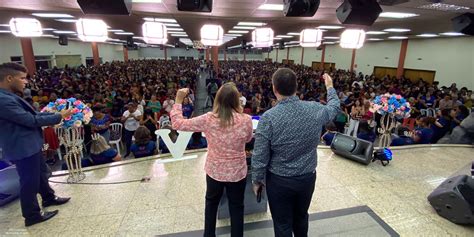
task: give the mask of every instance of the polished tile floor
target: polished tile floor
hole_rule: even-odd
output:
[[[150,159],[135,163],[103,168],[87,172],[85,183],[104,183],[139,180],[147,176],[152,178],[147,183],[136,182],[108,185],[94,185],[88,184],[74,185],[51,183],[59,196],[71,196],[72,200],[66,205],[59,207],[59,215],[47,222],[25,229],[18,200],[0,209],[0,236],[16,236],[20,235],[43,236],[148,236],[202,229],[204,212],[205,177],[203,169],[206,153],[200,152],[197,159],[166,163],[159,159]],[[363,205],[368,205],[386,222],[402,236],[474,236],[474,228],[456,225],[438,216],[426,200],[429,193],[445,179],[469,164],[474,156],[474,148],[415,148],[394,151],[394,161],[385,167],[378,163],[371,163],[368,167],[336,156],[328,149],[318,149],[319,159],[317,185],[309,212],[313,213]],[[250,222],[268,219],[272,216],[268,213],[246,216],[245,221]],[[218,221],[219,226],[229,225],[229,220]],[[53,177],[51,180],[65,181],[66,177]]]

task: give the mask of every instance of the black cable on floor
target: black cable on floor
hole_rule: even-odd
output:
[[[149,177],[145,177],[141,179],[132,180],[117,182],[99,183],[80,183],[82,182],[76,183],[71,183],[60,181],[49,180],[49,182],[53,183],[64,184],[69,184],[86,185],[104,185],[121,184],[137,182],[143,182],[141,183],[149,182],[151,178]]]

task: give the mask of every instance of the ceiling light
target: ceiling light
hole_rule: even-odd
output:
[[[269,10],[282,11],[284,9],[284,5],[282,4],[263,4],[259,6],[258,9],[263,10]]]
[[[151,17],[146,17],[144,18],[143,19],[143,20],[148,21],[154,21],[155,19]]]
[[[450,4],[438,3],[435,3],[431,4],[424,5],[417,7],[417,8],[433,10],[446,11],[453,11],[468,10],[471,8],[469,7],[456,5]]]
[[[68,23],[74,23],[78,21],[79,20],[73,19],[55,19],[56,21]]]
[[[185,33],[181,33],[183,34],[171,34],[171,36],[176,37],[185,37],[189,36]]]
[[[73,16],[68,14],[54,13],[32,13],[31,15],[38,17],[47,18],[74,18]]]
[[[282,38],[292,38],[295,36],[289,35],[278,35],[275,37]]]
[[[236,36],[234,37],[244,36],[241,34],[226,34],[223,36],[230,36],[228,37]]]
[[[341,29],[345,27],[341,26],[335,26],[323,25],[316,28],[323,29]]]
[[[0,30],[0,33],[11,33],[11,31],[5,30]]]
[[[321,44],[326,44],[324,45],[328,44],[332,44],[331,45],[335,44],[335,42],[327,41],[326,41]]]
[[[346,29],[341,35],[340,45],[342,48],[357,49],[361,48],[363,46],[365,39],[365,33],[363,30],[355,29]]]
[[[119,35],[134,35],[134,33],[130,32],[114,32],[114,34]]]
[[[42,35],[42,28],[41,24],[37,19],[29,18],[12,18],[9,23],[11,33],[19,37],[37,37]]]
[[[203,45],[208,46],[218,46],[222,44],[223,44],[223,35],[224,31],[222,27],[218,25],[207,24],[202,27],[200,32],[201,34],[201,41]]]
[[[433,37],[438,37],[438,35],[436,34],[424,33],[426,34],[420,34],[416,36],[420,37],[424,37],[428,38]]]
[[[388,32],[380,31],[369,31],[365,33],[367,34],[365,35],[377,35],[388,34]]]
[[[180,27],[180,25],[176,23],[164,23],[165,26],[170,27]]]
[[[74,31],[67,31],[55,30],[57,31],[53,31],[53,33],[58,34],[76,34],[76,32]]]
[[[243,34],[247,33],[250,31],[242,30],[229,30],[228,33],[232,33]]]
[[[274,40],[281,40],[283,38],[278,37],[274,37]]]
[[[410,29],[398,28],[387,28],[389,29],[385,29],[384,31],[389,32],[407,32],[411,31]]]
[[[392,36],[387,38],[391,39],[408,39],[408,37],[404,36]]]
[[[249,30],[253,30],[257,27],[251,26],[234,26],[233,29],[238,29]]]
[[[51,28],[43,28],[43,31],[53,31],[57,29]]]
[[[321,45],[322,41],[322,36],[323,32],[321,30],[317,29],[304,29],[300,34],[300,39],[299,43],[301,46],[302,47],[318,47]]]
[[[151,44],[166,44],[168,40],[167,37],[167,28],[164,24],[157,22],[145,22],[142,26],[143,39],[146,43]]]
[[[185,31],[181,28],[168,28],[167,31],[170,32]]]
[[[289,35],[300,36],[300,33],[296,32],[290,32],[286,34]]]
[[[76,23],[77,30],[78,36],[82,41],[95,42],[105,42],[108,38],[107,25],[104,21],[95,19],[79,19]]]
[[[0,24],[1,27],[9,27],[11,25],[7,24]]]
[[[326,36],[328,37],[324,37],[324,39],[338,39],[341,37],[336,37]]]
[[[367,40],[372,41],[381,41],[384,39],[376,38],[370,38]]]
[[[238,25],[241,26],[262,26],[266,25],[266,23],[258,22],[238,22]]]
[[[136,39],[143,39],[143,37],[138,36],[134,36],[131,38]]]
[[[455,32],[444,32],[446,33],[442,33],[439,35],[450,36],[461,36],[465,35],[463,33]]]
[[[379,16],[379,17],[388,18],[398,18],[396,19],[409,18],[419,16],[419,14],[412,13],[394,12],[382,12]]]
[[[174,19],[168,18],[154,18],[154,21],[158,22],[171,23],[176,23],[178,22]]]
[[[273,42],[274,34],[273,30],[270,28],[256,28],[252,33],[252,45],[257,48],[268,47],[272,46]]]
[[[123,30],[119,29],[109,29],[108,32],[125,32]]]
[[[163,1],[161,0],[132,0],[133,3],[160,3]]]

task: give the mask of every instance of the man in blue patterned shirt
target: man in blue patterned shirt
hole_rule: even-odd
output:
[[[316,102],[302,101],[296,96],[297,86],[296,74],[289,68],[280,68],[272,75],[273,91],[279,102],[276,106],[263,114],[259,121],[255,136],[255,145],[252,158],[252,178],[256,195],[259,188],[266,186],[267,195],[274,225],[275,237],[291,237],[293,232],[296,237],[307,236],[308,228],[308,212],[315,186],[317,159],[317,146],[320,140],[322,127],[327,123],[333,120],[340,108],[340,101],[333,86],[331,77],[325,73],[323,77],[327,89],[328,99],[327,106]]]

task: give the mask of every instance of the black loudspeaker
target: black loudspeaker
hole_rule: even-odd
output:
[[[474,181],[472,177],[467,175],[459,175],[446,180],[439,186],[428,196],[428,200],[433,207],[437,212],[441,216],[456,224],[474,224]]]
[[[246,49],[247,47],[247,41],[246,40],[242,40],[241,43],[241,49]]]
[[[331,146],[331,150],[336,154],[341,156],[355,161],[367,165],[371,162],[373,155],[373,143],[360,139],[339,133],[336,133],[333,139]]]
[[[179,11],[184,11],[203,12],[212,12],[212,8],[213,2],[212,0],[177,0],[177,7]]]
[[[58,39],[59,45],[67,46],[68,44],[68,39],[67,35],[59,35],[59,41]]]
[[[345,0],[341,5],[336,11],[336,15],[339,20],[342,24],[347,24],[362,25],[371,26],[375,21],[378,17],[382,10],[382,9],[376,0]]]
[[[129,47],[133,47],[134,43],[133,37],[132,36],[128,36],[127,39],[127,46]]]
[[[387,5],[389,6],[396,5],[408,2],[411,0],[379,0],[379,4],[382,5]]]
[[[285,48],[284,42],[282,41],[280,41],[279,44],[279,49],[281,49],[281,50]]]
[[[465,14],[458,16],[452,19],[453,27],[453,28],[456,32],[460,32],[464,34],[470,35],[474,35],[474,13],[465,13]]]
[[[290,17],[310,17],[314,16],[314,15],[318,9],[320,4],[320,0],[284,0],[284,8],[283,12],[285,16]]]
[[[112,15],[130,15],[132,6],[132,0],[77,0],[78,3],[81,9],[84,14],[91,14]]]

